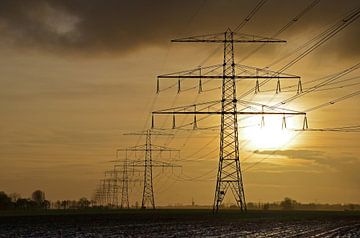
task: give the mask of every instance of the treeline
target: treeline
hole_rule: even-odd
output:
[[[19,194],[15,193],[7,194],[4,192],[0,191],[0,210],[23,210],[46,209],[84,209],[92,207],[96,207],[95,202],[88,199],[84,197],[77,200],[60,200],[53,202],[45,199],[45,191],[37,190],[32,193],[31,198],[22,198]]]
[[[55,202],[51,204],[51,207],[55,209],[85,209],[96,206],[95,205],[95,202],[93,201],[88,200],[88,199],[84,197],[77,200],[58,200]]]
[[[279,202],[267,203],[255,203],[251,202],[247,203],[247,208],[250,210],[331,210],[358,211],[360,210],[360,204],[330,204],[308,203],[303,203],[297,202],[297,201],[287,197],[283,200]]]
[[[37,190],[32,193],[31,198],[22,198],[19,194],[15,193],[7,194],[0,190],[0,210],[22,210],[45,209],[84,209],[92,207],[95,207],[95,202],[91,201],[84,197],[77,200],[60,200],[53,202],[49,202],[51,201],[45,199],[45,194],[42,190]]]
[[[17,193],[6,194],[6,193],[0,190],[0,210],[21,210],[44,209],[73,209],[106,208],[115,208],[111,206],[98,206],[95,201],[83,197],[78,200],[58,200],[54,202],[51,202],[45,199],[45,194],[42,190],[37,190],[32,193],[31,198],[23,198]],[[264,203],[260,203],[248,202],[247,205],[248,210],[318,210],[327,210],[360,211],[360,204],[329,204],[307,203],[301,203],[287,197],[280,202]],[[233,204],[223,204],[222,208],[237,208],[237,206]],[[182,207],[189,207],[179,204],[175,207],[181,208]],[[198,207],[193,203],[192,207]]]
[[[15,193],[9,194],[9,195],[2,191],[0,191],[0,210],[8,210],[19,209],[23,210],[34,209],[49,209],[50,207],[50,201],[46,200],[45,198],[45,194],[42,190],[37,190],[32,193],[32,194],[31,198],[21,198],[20,194]]]

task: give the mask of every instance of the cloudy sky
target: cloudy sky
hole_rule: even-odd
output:
[[[242,0],[191,0],[150,1],[142,0],[105,1],[87,0],[56,1],[48,0],[1,0],[0,5],[0,163],[0,190],[19,193],[26,197],[34,190],[39,188],[45,191],[49,199],[76,199],[82,196],[90,197],[104,171],[111,169],[116,149],[143,143],[144,138],[122,135],[127,132],[143,130],[149,127],[150,112],[157,109],[220,99],[219,82],[212,81],[203,86],[207,93],[198,94],[196,89],[177,94],[176,88],[165,89],[174,83],[169,80],[161,81],[161,93],[156,95],[156,75],[222,63],[222,45],[169,43],[172,38],[223,32],[228,28],[235,29],[256,5],[258,1]],[[360,203],[360,157],[359,134],[355,132],[303,132],[281,129],[281,118],[265,118],[269,132],[260,132],[258,126],[260,117],[240,118],[240,145],[247,201],[278,201],[287,196],[303,202]],[[268,0],[242,28],[239,32],[271,37],[291,21],[291,26],[276,37],[287,40],[287,44],[267,45],[248,57],[257,46],[238,44],[235,49],[235,59],[242,64],[263,68],[270,65],[272,70],[278,70],[307,48],[299,48],[323,32],[340,23],[349,13],[360,9],[356,0],[298,0],[294,1]],[[182,170],[155,170],[155,188],[157,204],[190,203],[193,198],[198,204],[211,204],[213,199],[219,142],[217,130],[192,131],[184,130],[170,130],[175,136],[154,138],[154,143],[181,149]],[[358,64],[360,59],[360,20],[355,20],[290,68],[285,72],[301,76],[305,88],[313,86],[326,76],[333,75]],[[360,125],[359,95],[308,112],[309,128],[333,128]],[[356,69],[326,86],[282,106],[293,110],[304,111],[359,91],[359,70]],[[244,100],[273,105],[292,96],[297,92],[290,90],[275,95],[276,80],[261,88],[261,94],[249,94]],[[238,95],[255,87],[255,81],[238,82]],[[288,128],[302,128],[302,118],[288,118]],[[156,127],[171,129],[171,118],[160,118]],[[198,126],[218,126],[219,119],[215,115]],[[137,183],[132,192],[131,202],[140,201],[137,190],[141,190]],[[190,88],[197,85],[197,80],[183,83],[182,88]],[[281,85],[293,89],[297,82],[286,80]],[[185,124],[189,118],[178,119],[178,125]],[[301,14],[312,3],[312,8]],[[299,15],[298,21],[292,20]]]

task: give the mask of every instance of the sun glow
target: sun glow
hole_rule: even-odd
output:
[[[261,121],[262,121],[261,117],[254,117],[247,119],[245,124],[251,125],[242,129],[242,134],[245,140],[250,143],[246,146],[252,149],[274,149],[285,148],[289,147],[291,143],[293,143],[294,132],[286,129],[284,124],[283,126],[282,118],[274,116],[264,117],[264,122],[262,125]],[[286,126],[289,127],[291,126],[291,121],[287,120],[286,122]]]

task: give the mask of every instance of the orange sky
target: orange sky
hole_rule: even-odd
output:
[[[0,31],[3,37],[0,41],[0,163],[0,190],[19,193],[26,197],[37,188],[44,190],[49,199],[77,199],[82,196],[90,197],[104,171],[110,169],[117,149],[145,142],[143,138],[124,136],[122,133],[146,129],[150,125],[149,118],[151,110],[219,99],[220,90],[198,95],[196,89],[178,94],[174,88],[155,95],[156,75],[197,67],[218,46],[189,44],[170,44],[169,40],[176,37],[220,32],[229,27],[234,28],[254,6],[253,1],[194,1],[194,7],[182,1],[169,1],[173,4],[162,4],[156,1],[151,5],[141,1],[101,4],[91,0],[85,9],[83,0],[73,3],[39,0],[30,5],[23,0],[0,2]],[[280,147],[273,143],[269,148],[250,134],[255,132],[240,129],[241,156],[247,201],[278,201],[287,196],[302,202],[360,203],[360,159],[359,134],[340,132],[289,132],[288,137]],[[211,204],[213,200],[219,143],[217,131],[176,131],[174,139],[156,137],[154,143],[181,149],[181,160],[200,160],[182,163],[182,170],[155,171],[155,196],[157,204],[191,203],[192,197],[198,204]],[[289,41],[285,45],[267,46],[242,64],[263,67],[298,47],[335,22],[344,14],[358,5],[356,1],[322,1],[290,29],[278,37]],[[341,71],[359,62],[359,20],[351,25],[291,68],[286,72],[298,75],[306,82]],[[243,28],[244,32],[270,36],[312,1],[296,1],[292,4],[278,0],[266,3],[253,20]],[[360,119],[359,96],[309,113],[309,125],[313,128],[322,128],[358,125]],[[358,78],[342,85],[355,84],[345,88],[311,93],[290,103],[285,107],[301,111],[356,91],[360,89]],[[256,95],[250,94],[245,100],[274,104],[292,96],[292,92],[275,95],[273,91]],[[236,46],[236,60],[240,59],[255,46]],[[255,82],[238,82],[238,94],[255,86]],[[221,48],[205,65],[222,63]],[[141,188],[137,183],[131,193],[131,202],[140,201],[139,192]],[[171,129],[171,118],[157,120],[158,127]],[[302,128],[302,119],[290,119],[288,123],[297,128]],[[219,119],[215,116],[200,126],[219,124]],[[239,121],[240,126],[259,122],[259,118]],[[269,128],[282,127],[277,118]],[[358,70],[341,79],[360,76]],[[210,88],[220,86],[218,81],[203,86]],[[194,82],[183,83],[184,89],[198,84]],[[275,89],[275,81],[261,90]],[[285,61],[273,66],[273,70],[281,68]],[[164,79],[160,87],[172,84]],[[295,84],[287,81],[282,86]],[[187,179],[202,176],[198,179]]]

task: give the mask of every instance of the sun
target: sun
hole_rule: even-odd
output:
[[[258,150],[267,149],[280,149],[289,147],[293,142],[294,132],[287,129],[282,125],[283,121],[282,117],[276,116],[269,116],[264,118],[264,124],[261,123],[262,119],[261,117],[252,117],[245,120],[239,125],[243,124],[245,128],[240,129],[241,136],[242,134],[244,140],[248,142],[247,147],[253,149],[260,149]],[[286,126],[289,128],[292,124],[290,120],[286,120]]]

